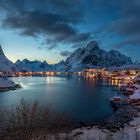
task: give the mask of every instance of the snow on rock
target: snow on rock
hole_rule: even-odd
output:
[[[132,126],[133,125],[137,122],[137,125],[133,127],[131,126],[127,126],[123,129],[122,129],[119,131],[115,133],[111,132],[107,131],[109,130],[104,130],[98,129],[95,127],[91,128],[87,128],[85,127],[73,130],[70,135],[73,139],[71,140],[140,140],[140,126],[138,125],[140,120],[140,118],[136,118],[135,121],[131,122]]]
[[[110,68],[110,70],[140,70],[140,64],[132,64],[130,65],[126,65],[115,67]]]
[[[140,117],[131,122],[131,125],[137,124],[134,126],[125,126],[124,128],[117,132],[111,132],[107,130],[102,130],[95,127],[84,127],[72,130],[70,133],[59,133],[55,135],[49,134],[46,135],[44,134],[45,137],[48,137],[49,140],[55,140],[55,138],[58,138],[62,140],[93,140],[140,140],[140,124],[139,126],[140,121]],[[34,138],[32,139],[35,140],[40,140],[41,136],[40,137]]]
[[[7,88],[15,87],[16,85],[14,82],[6,78],[0,78],[0,89]]]
[[[18,69],[15,64],[8,59],[5,55],[3,51],[1,45],[0,47],[0,72],[13,72],[18,71]]]
[[[91,140],[89,139],[93,140],[91,139],[98,140],[105,140],[106,134],[99,129],[93,128],[89,129],[89,128],[84,127],[82,128],[76,129],[71,132],[70,136],[73,137],[73,140]]]
[[[48,63],[45,61],[42,62],[37,60],[33,61],[27,60],[29,59],[23,59],[25,60],[20,61],[22,60],[17,60],[15,64],[16,64],[16,65],[20,70],[21,71],[45,71],[49,70],[50,67]]]
[[[49,64],[45,61],[42,62],[37,60],[33,61],[27,60],[29,59],[23,59],[25,60],[20,61],[22,60],[17,60],[15,64],[16,64],[16,65],[20,70],[21,71],[30,71],[34,72],[47,71],[62,71],[64,68],[65,62],[63,61],[58,62],[60,63],[54,64]]]
[[[80,48],[79,48],[72,53],[71,56],[66,59],[66,68],[65,66],[66,71],[73,71],[82,70],[84,68],[90,68],[94,66],[105,67],[121,66],[126,65],[132,64],[131,58],[121,54],[120,52],[113,50],[112,50],[108,52],[100,48],[99,47],[97,42],[95,41],[91,41],[86,47]]]
[[[64,71],[65,63],[65,61],[61,60],[63,61],[61,61],[56,64],[51,65],[51,69],[57,71]]]

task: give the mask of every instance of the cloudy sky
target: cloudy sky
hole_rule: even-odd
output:
[[[31,60],[39,59],[40,60],[46,60],[50,63],[55,63],[61,60],[66,58],[72,51],[79,47],[85,46],[90,40],[95,40],[99,42],[100,47],[106,50],[116,49],[127,55],[132,57],[133,60],[140,60],[140,0],[0,0],[0,42],[8,58],[9,58],[14,62],[18,59],[22,59],[27,58]]]

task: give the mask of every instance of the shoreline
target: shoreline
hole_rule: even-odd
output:
[[[21,85],[17,84],[15,86],[11,87],[0,88],[0,92],[3,91],[16,90],[22,88]]]
[[[76,140],[74,139],[79,140],[86,140],[90,139],[99,140],[110,140],[108,139],[115,140],[139,140],[140,138],[140,109],[139,112],[138,111],[137,116],[132,118],[132,120],[127,123],[123,124],[124,127],[119,127],[121,128],[114,132],[113,132],[107,129],[105,126],[101,127],[100,127],[97,125],[90,126],[77,128],[78,129],[73,129],[69,135],[75,138],[73,139]]]
[[[118,110],[110,117],[106,119],[100,123],[91,124],[85,123],[85,126],[80,125],[82,126],[80,128],[76,128],[76,127],[69,132],[68,133],[64,131],[64,133],[74,137],[76,140],[87,140],[91,139],[98,140],[110,140],[111,138],[114,140],[138,140],[140,139],[140,106],[136,107],[132,105],[126,105],[118,108]],[[15,84],[15,86],[13,87],[3,89],[5,90],[14,90],[22,87],[19,85]],[[59,134],[62,134],[63,132],[62,133],[60,132]],[[139,139],[135,139],[138,137]],[[130,137],[130,139],[127,138]],[[129,133],[130,132],[132,133]]]
[[[15,90],[22,87],[21,86],[21,85],[15,83],[11,80],[5,77],[0,77],[0,92],[4,91]]]

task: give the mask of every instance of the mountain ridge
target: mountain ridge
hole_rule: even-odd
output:
[[[45,61],[41,61],[37,60],[31,61],[27,59],[23,59],[21,62],[21,60],[17,60],[15,63],[16,65],[20,70],[21,71],[31,71],[35,72],[40,71],[54,71],[52,70],[58,71],[62,71],[64,67],[64,63],[66,63],[62,60],[59,62],[55,64],[49,64]]]
[[[37,60],[33,61],[32,61],[25,59],[21,61],[19,62],[21,63],[16,62],[15,64],[19,67],[22,67],[24,64],[24,67],[28,68],[28,66],[31,71],[44,71],[48,70],[65,71],[81,71],[85,68],[99,67],[103,67],[105,68],[110,67],[114,67],[126,65],[131,65],[132,63],[132,62],[131,58],[126,56],[122,54],[118,51],[114,50],[106,51],[103,49],[101,49],[96,41],[91,41],[84,47],[76,49],[69,57],[67,57],[66,61],[61,61],[56,64],[49,64],[45,61],[42,62]],[[41,65],[45,67],[44,68],[40,68]],[[34,64],[39,66],[33,66]]]
[[[29,59],[18,60],[14,63],[9,60],[5,55],[0,45],[0,71],[4,71],[8,72],[15,71],[53,71],[51,70],[58,71],[81,71],[85,68],[102,67],[106,68],[111,67],[117,67],[125,65],[129,65],[134,64],[131,59],[131,58],[126,56],[122,54],[118,51],[114,50],[106,51],[103,49],[101,49],[96,41],[91,41],[84,47],[79,48],[74,51],[69,57],[67,57],[66,61],[63,61],[63,60],[55,64],[49,64],[45,61],[33,60],[35,61],[27,60]]]
[[[126,56],[122,54],[118,51],[114,50],[106,51],[98,46],[98,43],[96,41],[92,41],[86,46],[82,48],[79,48],[72,53],[66,60],[66,71],[73,71],[82,70],[84,68],[89,68],[94,66],[107,67],[112,67],[117,66],[128,65],[132,64],[132,62],[131,58]]]

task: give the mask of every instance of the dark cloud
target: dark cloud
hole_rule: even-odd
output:
[[[129,1],[127,0],[118,0],[116,4],[115,1],[115,0],[110,1],[110,0],[107,2],[106,3],[106,5],[110,5],[115,8],[119,16],[114,20],[109,23],[106,24],[99,28],[96,32],[96,34],[100,35],[101,34],[110,34],[112,37],[112,35],[122,37],[124,40],[117,44],[113,46],[115,47],[122,47],[128,45],[138,46],[139,45],[140,47],[140,40],[138,39],[140,35],[140,2],[139,0],[135,0],[127,2]],[[104,0],[98,0],[101,2],[105,2]]]
[[[56,13],[62,14],[60,15],[66,16],[72,19],[74,21],[72,22],[77,22],[81,21],[81,16],[82,18],[85,10],[85,3],[84,5],[85,0],[48,0],[51,7],[51,9],[56,9],[54,10],[58,12]]]
[[[126,39],[118,43],[113,45],[114,48],[122,48],[122,47],[131,45],[132,46],[140,46],[140,37],[136,37],[138,38],[134,38]]]
[[[128,45],[126,44],[140,45],[140,41],[137,39],[140,35],[140,4],[140,0],[132,0],[128,2],[128,0],[40,0],[0,0],[0,8],[1,12],[3,12],[5,16],[1,19],[2,27],[7,28],[13,29],[17,31],[22,35],[35,37],[36,38],[40,36],[43,37],[45,44],[43,47],[47,47],[48,49],[52,49],[64,43],[66,47],[68,43],[74,48],[83,45],[93,37],[97,36],[97,38],[101,39],[101,36],[107,36],[109,35],[117,37],[122,37],[125,41],[121,41],[119,46]],[[98,13],[98,12],[102,13],[107,12],[108,15],[105,24],[101,27],[95,32],[91,34],[90,32],[82,32],[78,29],[78,25],[85,22],[86,10],[90,9],[89,16],[92,16],[92,12]],[[115,13],[115,18],[111,16]],[[84,28],[83,31],[85,31],[86,27],[82,26]],[[100,34],[100,38],[98,37]],[[112,14],[111,12],[112,9]],[[103,24],[105,23],[100,23]]]
[[[71,52],[67,51],[62,51],[60,54],[60,55],[65,57],[70,56]]]
[[[110,32],[112,31],[117,34],[124,36],[135,36],[140,35],[140,25],[139,27],[140,23],[140,19],[138,19],[134,17],[128,17],[130,18],[121,19],[116,22],[116,21],[111,24],[108,31]]]
[[[55,5],[61,8],[69,7],[73,7],[74,4],[79,4],[81,0],[70,0],[72,1],[68,0],[48,0],[51,4]]]
[[[83,5],[81,1],[77,0],[73,1],[63,0],[41,0],[43,1],[35,0],[37,1],[31,0],[0,0],[0,7],[5,14],[5,18],[2,21],[2,27],[5,28],[16,29],[21,35],[30,36],[34,37],[43,36],[46,43],[46,46],[50,49],[52,49],[60,45],[57,44],[66,44],[68,43],[72,45],[80,42],[84,42],[90,39],[91,37],[90,33],[83,33],[78,30],[78,29],[74,28],[74,24],[76,24],[80,19],[79,12],[81,15],[80,9]],[[74,4],[79,4],[79,6],[75,5]],[[62,8],[63,6],[63,11],[61,10]]]

